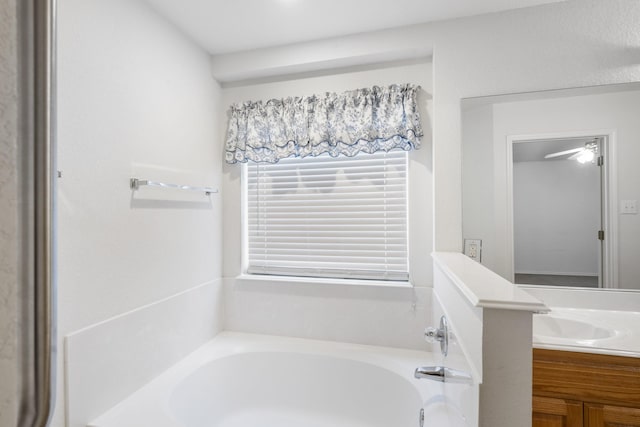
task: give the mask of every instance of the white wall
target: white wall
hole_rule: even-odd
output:
[[[592,163],[581,164],[574,160],[515,162],[513,166],[514,248],[515,272],[526,274],[556,274],[598,276],[599,241],[595,236],[600,227],[600,171],[598,166]]]
[[[377,35],[385,44],[420,49],[430,45],[434,51],[434,168],[433,175],[434,247],[439,250],[459,250],[461,246],[461,125],[460,100],[466,97],[556,88],[616,83],[640,80],[640,34],[636,31],[640,18],[640,3],[634,0],[572,0],[560,4],[383,32]],[[127,247],[101,254],[117,258],[122,262],[111,263],[113,273],[99,269],[92,275],[87,274],[97,253],[75,262],[80,271],[67,270],[64,275],[77,285],[65,291],[62,283],[61,305],[71,309],[65,325],[87,324],[180,288],[166,284],[171,281],[167,258],[174,253],[168,244],[157,245],[168,252],[157,254],[159,270],[169,274],[149,277],[141,292],[135,276],[136,262],[131,257],[124,267],[124,255],[134,251]],[[74,1],[78,14],[88,13],[88,19],[73,19],[63,11],[68,1],[61,0],[61,19],[68,19],[67,37],[76,32],[80,57],[102,62],[94,67],[92,73],[75,72],[76,62],[66,78],[67,87],[78,81],[78,93],[96,93],[110,97],[120,84],[104,84],[122,73],[122,64],[144,63],[147,51],[134,48],[139,37],[156,33],[140,30],[140,23],[131,23],[127,18],[107,11],[91,16],[98,3]],[[77,226],[80,231],[88,229],[80,219],[101,213],[86,208],[84,204],[96,203],[96,199],[107,200],[109,208],[117,213],[112,194],[104,193],[112,184],[104,181],[105,186],[84,188],[68,196],[66,209],[78,212],[73,224],[67,220],[67,227]],[[82,132],[82,140],[72,138],[79,155],[83,144],[91,144],[92,151],[98,137],[102,143],[114,144],[125,157],[122,138],[105,138],[120,124],[109,113],[94,119],[90,131]],[[143,236],[138,235],[141,229],[124,222],[109,229],[112,239],[114,230],[131,235],[134,243],[157,238],[159,228],[174,224],[141,212],[142,219],[137,226],[159,221]],[[345,50],[352,56],[377,53],[380,45],[374,42],[360,43],[365,35],[327,43],[338,58]],[[115,116],[127,114],[140,102],[137,87],[147,87],[158,74],[139,75],[140,83],[128,85],[132,92],[129,98],[108,111]],[[86,113],[96,106],[86,104],[72,110],[78,113],[68,119],[68,126],[84,127]],[[108,34],[112,43],[98,42],[89,39],[94,32]],[[172,135],[164,117],[157,120],[161,135]],[[117,174],[118,188],[125,184],[129,174],[121,170]],[[111,61],[120,51],[129,53],[124,61]],[[122,1],[106,2],[103,6],[115,4],[114,9],[123,7]],[[92,177],[92,169],[86,166],[82,178]],[[149,111],[142,107],[135,116],[140,119]],[[67,178],[74,169],[61,164]],[[187,271],[185,283],[199,272]],[[83,286],[95,290],[98,298],[83,290]],[[100,174],[94,178],[106,181],[111,174]],[[172,61],[165,64],[169,69],[182,64]],[[69,248],[79,256],[75,241]],[[82,193],[83,204],[77,204],[78,193]],[[88,85],[91,75],[100,77]],[[92,244],[86,250],[101,249]],[[70,256],[61,249],[61,258]],[[75,309],[72,302],[81,301]],[[66,53],[73,54],[74,45]],[[180,160],[182,151],[174,155]],[[157,287],[149,283],[157,279]],[[144,258],[141,266],[148,265]],[[425,254],[423,262],[429,263]]]
[[[219,87],[210,74],[209,56],[194,45],[141,2],[128,0],[59,0],[58,5],[58,117],[59,168],[63,175],[59,181],[59,329],[60,337],[131,311],[141,309],[179,293],[198,292],[204,285],[220,289],[221,263],[221,199],[219,195],[190,194],[146,187],[135,193],[128,188],[131,176],[180,184],[220,186],[222,150],[215,142],[220,135]],[[130,369],[139,369],[148,377],[167,367],[202,343],[203,338],[171,351],[164,350],[174,340],[180,343],[182,328],[156,330],[163,322],[148,319],[131,327],[131,333],[152,348],[153,363],[147,363],[143,354],[125,355],[133,350],[125,346],[113,355],[130,362]],[[208,339],[221,327],[221,311],[213,297],[199,317],[190,312],[194,327]],[[54,427],[63,425],[63,394],[61,386]],[[172,311],[155,308],[155,316],[171,316]]]
[[[19,267],[18,262],[18,202],[19,198],[17,174],[18,136],[18,61],[17,2],[13,0],[0,0],[0,379],[0,426],[11,426],[16,424],[18,407],[17,393],[18,387],[18,373],[17,332]]]
[[[636,31],[640,13],[640,4],[633,0],[570,0],[561,3],[397,29],[258,51],[216,56],[214,72],[221,72],[224,76],[271,75],[279,69],[285,74],[294,64],[310,64],[318,61],[317,52],[322,52],[322,61],[329,61],[333,58],[377,56],[381,60],[391,55],[389,46],[396,46],[397,51],[414,50],[418,52],[434,51],[434,197],[437,202],[434,206],[434,248],[440,251],[461,250],[462,238],[461,193],[461,100],[465,98],[500,94],[627,82],[640,80],[640,34]]]
[[[410,153],[410,279],[417,289],[383,288],[360,286],[356,289],[333,282],[311,284],[255,283],[234,280],[241,272],[242,231],[240,165],[224,165],[224,275],[227,279],[227,298],[226,327],[232,330],[266,333],[404,347],[425,348],[421,335],[427,319],[430,302],[430,291],[432,271],[430,263],[423,261],[431,251],[432,234],[431,121],[430,107],[431,91],[431,62],[370,70],[346,72],[329,75],[226,88],[223,92],[223,105],[227,108],[234,102],[316,94],[329,91],[340,92],[368,86],[407,82],[421,85],[424,90],[419,99],[423,108],[422,121],[425,134],[421,149]],[[374,329],[367,325],[377,325]]]
[[[615,138],[611,143],[616,157],[609,156],[608,163],[615,172],[618,184],[614,188],[619,200],[629,199],[640,200],[640,192],[637,185],[640,180],[640,172],[634,163],[640,154],[640,146],[637,142],[637,137],[640,133],[640,125],[635,116],[640,107],[640,91],[622,92],[602,93],[556,98],[497,103],[493,105],[492,141],[481,135],[478,139],[465,136],[465,153],[470,145],[472,153],[489,152],[493,158],[485,168],[477,168],[465,178],[465,184],[469,181],[489,181],[491,185],[475,186],[473,198],[465,193],[465,204],[469,201],[474,205],[465,215],[465,236],[476,238],[487,236],[494,239],[491,246],[483,245],[483,264],[504,277],[510,278],[512,269],[507,228],[507,158],[506,141],[508,136],[574,132],[579,131],[592,132],[615,131]],[[619,288],[640,289],[640,282],[636,279],[640,274],[640,266],[635,260],[634,243],[640,235],[640,215],[621,215],[617,209],[612,214],[618,219],[618,261],[618,284]],[[482,106],[464,111],[465,121],[476,122],[487,106]],[[469,220],[474,212],[480,212],[473,223]]]
[[[316,51],[331,52],[333,57],[386,55],[390,44],[404,50],[414,48],[420,50],[432,47],[434,56],[433,175],[433,204],[434,249],[440,251],[460,251],[462,247],[461,110],[460,105],[462,98],[593,85],[640,81],[640,32],[636,31],[640,18],[640,3],[633,0],[570,0],[562,3],[393,30],[313,43],[292,48],[299,63],[312,63]],[[251,60],[254,52],[230,56],[227,65],[223,56],[216,58],[217,66],[229,76],[235,67],[239,74],[248,69],[256,76],[256,72],[291,69],[291,58],[281,49],[266,62]],[[527,426],[531,421],[529,408],[523,405],[515,418],[491,423],[490,414],[481,415],[481,425],[495,427]],[[518,396],[520,384],[505,384],[504,390],[506,397],[513,389],[513,396]],[[503,413],[504,402],[493,410]],[[504,215],[495,217],[495,221],[505,221]],[[423,262],[430,263],[425,253]]]
[[[460,100],[468,97],[634,81],[640,80],[640,35],[637,31],[637,23],[640,18],[640,3],[630,0],[572,0],[561,3],[460,20],[436,26],[434,61],[434,167],[435,197],[438,202],[435,208],[435,246],[437,250],[460,250],[461,240],[461,177],[461,136]]]
[[[482,239],[481,263],[493,271],[496,263],[495,249],[496,243],[495,231],[490,225],[494,222],[493,210],[485,208],[493,204],[494,193],[493,176],[489,171],[493,170],[493,152],[486,149],[483,144],[474,142],[493,139],[493,105],[485,105],[463,111],[462,134],[465,142],[472,141],[465,145],[462,155],[463,172],[462,195],[462,209],[463,231],[465,239]]]

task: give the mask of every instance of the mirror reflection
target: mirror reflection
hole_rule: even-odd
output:
[[[587,287],[600,287],[603,282],[604,261],[603,256],[605,249],[601,237],[604,220],[602,214],[606,208],[602,203],[605,199],[605,189],[602,149],[604,138],[596,136],[590,138],[544,139],[529,141],[513,141],[511,171],[513,215],[514,257],[514,283]]]
[[[462,102],[463,200],[463,231],[466,253],[513,283],[572,287],[640,290],[640,256],[634,251],[640,236],[638,204],[640,197],[640,169],[635,165],[640,156],[640,83],[468,99]]]

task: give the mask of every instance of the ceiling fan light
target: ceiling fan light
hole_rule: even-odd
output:
[[[589,149],[585,149],[576,159],[579,163],[584,164],[588,162],[592,162],[595,158],[595,154],[593,150]]]

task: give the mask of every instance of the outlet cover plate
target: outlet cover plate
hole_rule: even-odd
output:
[[[637,200],[622,200],[621,203],[621,214],[636,214],[638,213]]]
[[[464,254],[468,256],[472,259],[478,262],[481,262],[482,240],[478,239],[464,239]]]

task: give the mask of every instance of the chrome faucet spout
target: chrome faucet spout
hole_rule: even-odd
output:
[[[413,376],[417,379],[427,379],[440,382],[455,383],[471,384],[473,381],[472,377],[469,373],[441,366],[429,366],[425,367],[421,367],[416,369]]]
[[[414,376],[417,379],[428,379],[441,382],[444,382],[445,376],[445,368],[441,366],[429,366],[427,367],[420,367],[415,369]]]

